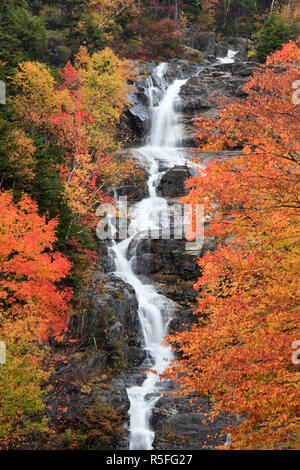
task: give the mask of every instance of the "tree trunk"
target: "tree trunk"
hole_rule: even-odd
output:
[[[177,24],[178,21],[179,11],[178,3],[178,0],[175,0],[175,5],[174,16],[174,20]]]

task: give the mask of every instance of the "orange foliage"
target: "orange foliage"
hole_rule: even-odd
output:
[[[46,221],[45,217],[38,216],[37,204],[24,194],[19,203],[15,204],[11,192],[1,192],[0,197],[0,268],[1,272],[0,289],[0,324],[2,329],[1,337],[13,339],[22,335],[22,340],[46,340],[51,335],[59,339],[65,327],[68,316],[68,303],[71,297],[71,291],[57,287],[57,283],[67,276],[71,267],[70,261],[58,252],[53,252],[52,248],[56,238],[55,229],[57,225],[57,220]],[[9,327],[13,322],[13,328]]]
[[[288,20],[297,21],[299,21],[300,17],[300,1],[298,0],[289,0],[287,4],[282,6],[281,9],[280,14]]]
[[[300,44],[291,42],[268,58],[267,64],[251,77],[244,88],[249,97],[224,106],[217,118],[202,118],[197,121],[200,149],[205,152],[241,147],[240,155],[230,159],[211,163],[196,176],[188,180],[189,194],[183,201],[194,205],[204,203],[206,215],[211,217],[210,235],[214,235],[219,243],[215,251],[206,253],[199,261],[203,274],[194,287],[199,293],[195,324],[188,330],[171,336],[169,340],[180,351],[182,359],[168,371],[168,376],[177,379],[182,386],[182,393],[194,393],[211,396],[213,412],[226,411],[239,414],[243,421],[232,433],[232,449],[256,449],[297,448],[299,441],[299,370],[292,362],[292,344],[300,335],[299,301],[300,293],[297,276],[299,272],[300,206],[299,193],[300,121],[300,106],[293,101],[293,83],[300,77]]]

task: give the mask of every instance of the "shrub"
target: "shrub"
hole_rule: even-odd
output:
[[[178,26],[174,21],[168,18],[162,19],[156,22],[153,21],[148,18],[137,17],[128,27],[129,33],[133,35],[135,39],[131,39],[129,44],[128,53],[131,57],[141,57],[155,59],[164,59],[174,57],[178,51],[179,41]]]

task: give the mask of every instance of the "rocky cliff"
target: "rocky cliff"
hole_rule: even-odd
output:
[[[192,123],[193,119],[201,115],[216,115],[218,111],[218,100],[225,95],[231,99],[242,98],[246,95],[242,88],[251,74],[258,69],[258,64],[246,60],[248,44],[241,44],[235,61],[217,60],[227,55],[229,49],[234,48],[230,44],[216,43],[214,35],[210,33],[190,40],[186,50],[186,58],[172,59],[168,64],[166,79],[170,83],[177,78],[187,79],[180,92],[181,104],[181,125],[184,129],[182,145],[185,149],[185,153],[191,157],[195,156],[195,133]],[[197,257],[206,251],[214,249],[214,240],[206,238],[201,253],[185,251],[185,240],[143,240],[136,246],[132,246],[136,256],[135,270],[141,277],[154,284],[157,290],[176,303],[176,309],[169,330],[181,330],[183,324],[191,324],[196,298],[193,283],[201,273],[196,263]],[[158,401],[153,412],[152,425],[156,433],[154,449],[188,449],[213,448],[217,445],[224,444],[227,437],[221,433],[226,426],[239,424],[241,418],[224,413],[212,422],[206,419],[209,414],[209,399],[201,398],[192,406],[189,401],[192,397],[172,396],[177,385],[169,384]],[[155,73],[157,63],[136,63],[141,78],[135,85],[130,97],[131,106],[127,111],[127,119],[136,135],[135,142],[143,142],[149,130],[149,109],[147,92],[150,78],[158,89],[162,88],[161,79]],[[181,166],[165,171],[162,165],[163,174],[156,192],[167,200],[170,206],[177,202],[180,197],[186,193],[184,182],[194,171]],[[218,152],[218,154],[198,154],[203,166],[208,159],[221,158],[230,158],[235,152]],[[130,377],[134,377],[134,384],[141,372],[139,367],[133,367],[127,372],[125,382],[130,385],[131,381]],[[133,187],[121,188],[122,193],[138,201],[140,196]],[[197,408],[201,404],[201,411]]]

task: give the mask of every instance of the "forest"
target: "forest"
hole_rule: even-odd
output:
[[[300,195],[299,191],[300,117],[300,0],[6,0],[1,6],[0,19],[0,450],[268,450],[300,450],[300,403],[299,390],[300,338],[299,277]],[[176,207],[190,207],[188,226],[184,239],[154,236],[147,240],[158,216],[161,231],[165,213]],[[110,237],[113,212],[120,228],[124,216],[119,197],[126,197],[132,208],[124,223],[130,227],[128,238]],[[204,240],[201,246],[189,251],[185,244],[194,243],[201,228]],[[199,205],[205,213],[200,229],[197,217]]]

